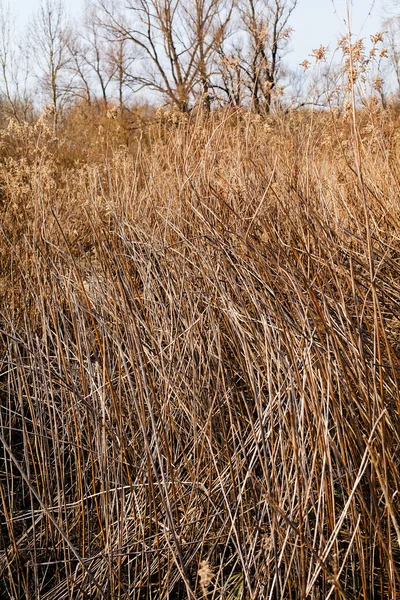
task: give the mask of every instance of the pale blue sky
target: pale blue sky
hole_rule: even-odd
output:
[[[342,33],[347,33],[346,16],[346,0],[299,0],[298,5],[292,19],[291,24],[295,31],[292,38],[291,48],[293,52],[287,57],[292,64],[297,64],[307,58],[310,53],[321,45],[329,47],[332,52],[335,48],[337,40]],[[353,0],[351,12],[352,30],[357,36],[369,38],[370,35],[381,30],[384,13],[384,0]]]
[[[288,55],[287,59],[293,66],[301,62],[316,48],[321,45],[330,46],[331,50],[335,48],[337,37],[347,29],[344,21],[346,14],[346,0],[299,0],[298,5],[292,17],[291,24],[295,31],[292,38],[291,48],[292,52]],[[368,38],[371,34],[381,30],[381,25],[384,14],[383,7],[386,0],[352,0],[352,29],[355,33]],[[29,17],[39,4],[40,0],[10,0],[11,9],[19,16],[19,23],[23,24],[28,21]],[[84,3],[84,0],[66,0],[66,4],[71,15],[78,17]]]

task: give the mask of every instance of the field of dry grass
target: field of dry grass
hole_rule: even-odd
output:
[[[66,127],[54,141],[43,117],[34,125],[12,125],[1,137],[0,318],[0,597],[12,599],[276,599],[394,599],[400,597],[400,305],[400,211],[399,122],[394,112],[373,110],[359,113],[356,133],[347,115],[301,113],[265,119],[249,114],[228,112],[204,118],[167,115],[128,134],[117,120],[107,120],[95,130],[83,119],[76,134]]]

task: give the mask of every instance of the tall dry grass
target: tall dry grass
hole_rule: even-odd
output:
[[[400,593],[400,403],[399,394],[400,348],[399,296],[400,276],[398,122],[395,114],[374,110],[357,115],[360,165],[354,159],[355,138],[347,115],[305,113],[266,120],[237,112],[188,119],[167,117],[133,133],[128,145],[105,125],[80,148],[77,139],[66,134],[53,141],[44,119],[31,126],[15,126],[2,136],[0,261],[2,298],[0,346],[1,508],[0,595],[5,598],[54,600],[84,598],[320,599],[398,598]]]

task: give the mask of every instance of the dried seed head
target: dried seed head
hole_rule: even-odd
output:
[[[376,44],[383,41],[384,33],[382,32],[378,32],[375,34],[370,36],[371,42],[374,44]]]
[[[311,66],[311,62],[308,60],[306,59],[301,63],[298,65],[301,66],[306,70]]]
[[[351,49],[352,51],[352,56],[354,61],[358,61],[360,62],[363,60],[364,56],[364,47],[363,40],[364,39],[360,38],[353,45]]]
[[[342,49],[343,53],[348,53],[349,49],[348,37],[347,35],[343,35],[342,37],[338,39],[338,46]]]
[[[52,116],[56,113],[54,105],[48,104],[50,105],[46,105],[43,110],[43,115],[46,117]]]
[[[317,61],[325,60],[326,56],[327,48],[321,45],[318,49],[313,49],[312,51],[312,55],[316,60]]]
[[[383,84],[383,80],[380,76],[376,76],[373,81],[373,86],[374,90],[379,91],[382,89]]]
[[[200,584],[203,596],[206,596],[208,588],[212,581],[214,574],[212,569],[208,560],[204,560],[200,562],[199,567],[198,575],[200,580]]]
[[[295,30],[291,27],[289,27],[282,31],[280,35],[281,39],[290,39],[291,36],[294,31]]]
[[[108,120],[109,119],[113,119],[113,120],[117,119],[117,118],[119,114],[119,107],[115,106],[108,110],[106,114]]]

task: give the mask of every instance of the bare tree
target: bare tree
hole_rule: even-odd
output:
[[[385,44],[389,65],[395,76],[398,89],[400,91],[400,15],[394,15],[384,21],[385,35]]]
[[[258,112],[269,112],[271,108],[272,97],[276,89],[278,80],[281,74],[282,66],[282,56],[287,46],[291,32],[289,20],[299,0],[245,0],[240,3],[239,11],[242,24],[248,43],[248,53],[241,59],[241,65],[246,77],[253,107]]]
[[[224,3],[219,0],[194,0],[185,6],[185,22],[190,32],[189,40],[195,50],[194,59],[194,69],[197,73],[199,94],[206,112],[211,109],[211,97],[212,79],[215,72],[215,66],[218,59],[218,52],[228,35],[228,27],[231,20],[235,2]]]
[[[239,39],[227,51],[223,44],[218,48],[218,61],[217,70],[213,79],[213,89],[220,98],[220,91],[223,94],[221,99],[223,103],[228,102],[229,106],[238,108],[243,104],[245,97],[245,80],[240,56],[243,56],[244,50]]]
[[[63,0],[43,0],[31,24],[30,31],[31,48],[38,70],[41,85],[53,114],[54,131],[56,132],[60,111],[71,94],[72,85],[71,74],[68,68],[71,62],[70,45],[72,33],[70,27],[67,22]]]
[[[1,76],[3,84],[3,89],[2,91],[9,106],[12,114],[19,121],[16,99],[11,87],[12,76],[10,71],[13,60],[14,50],[12,46],[12,40],[15,34],[14,25],[14,20],[11,14],[9,5],[5,5],[0,1],[0,62]]]
[[[230,19],[232,5],[229,0],[127,0],[127,13],[123,12],[106,0],[98,0],[106,18],[104,23],[108,31],[118,40],[128,42],[138,53],[137,61],[138,68],[130,78],[132,84],[136,89],[147,88],[160,93],[173,105],[182,111],[188,111],[193,97],[201,95],[207,110],[210,105],[209,93],[213,62],[220,39]]]
[[[109,103],[110,90],[113,80],[117,77],[117,73],[121,63],[121,55],[120,42],[106,38],[95,6],[91,3],[86,2],[83,24],[78,30],[78,34],[71,45],[70,50],[73,61],[71,67],[76,73],[81,95],[90,104],[93,97],[100,97],[106,109]],[[121,91],[117,95],[121,98]]]
[[[70,38],[68,42],[68,49],[70,56],[70,60],[68,64],[68,68],[71,73],[73,83],[71,86],[71,92],[75,97],[80,99],[90,106],[92,103],[92,97],[94,94],[91,83],[90,69],[88,67],[87,60],[88,50],[81,35],[77,35]]]
[[[11,116],[19,121],[28,118],[28,113],[32,106],[29,96],[29,75],[28,58],[26,50],[22,45],[19,45],[16,33],[15,23],[15,19],[10,9],[10,5],[4,3],[0,0],[0,78],[2,82],[1,92],[5,103],[6,115]]]
[[[109,68],[109,72],[112,73],[111,78],[118,103],[120,110],[126,109],[126,101],[125,97],[127,93],[131,92],[134,79],[132,68],[136,59],[136,53],[129,52],[129,42],[125,39],[115,39],[110,45],[110,50],[108,58]]]

